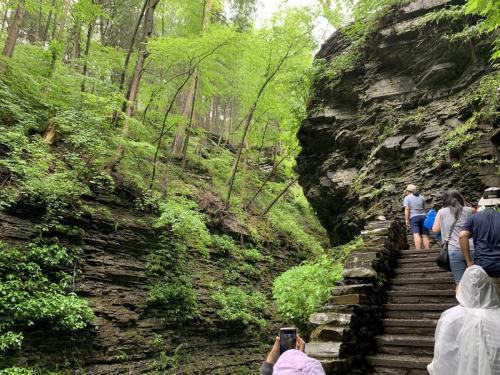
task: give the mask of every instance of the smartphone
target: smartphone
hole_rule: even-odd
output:
[[[285,327],[280,329],[279,335],[280,339],[280,354],[281,354],[290,349],[296,349],[297,329],[294,327]]]

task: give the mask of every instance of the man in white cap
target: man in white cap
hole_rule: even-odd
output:
[[[475,264],[481,266],[494,281],[497,288],[497,292],[500,296],[500,188],[492,187],[485,190],[482,197],[479,201],[478,205],[485,208],[481,211],[469,218],[459,236],[460,246],[464,254],[464,257],[468,267]],[[475,248],[474,259],[471,259],[469,248],[469,240],[472,236]]]

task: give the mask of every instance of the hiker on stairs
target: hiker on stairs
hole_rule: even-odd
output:
[[[493,278],[497,288],[497,292],[500,297],[500,188],[492,187],[485,190],[482,197],[479,201],[478,205],[483,208],[481,211],[469,218],[460,234],[460,245],[468,266],[476,264],[482,267],[489,276]],[[469,240],[472,236],[475,248],[474,259],[470,255]]]
[[[492,280],[481,267],[475,265],[466,269],[458,287],[457,299],[460,304],[445,311],[440,317],[435,334],[434,357],[431,364],[427,366],[430,375],[500,375],[500,304]]]
[[[455,283],[458,285],[467,266],[464,256],[459,243],[459,234],[463,229],[466,222],[473,214],[473,209],[465,206],[465,201],[461,193],[455,189],[449,189],[443,193],[443,207],[438,212],[432,230],[435,233],[440,233],[443,241],[448,241],[448,251],[451,269]],[[470,248],[472,260],[474,248],[472,243]]]
[[[413,236],[416,250],[421,250],[422,244],[426,250],[430,249],[429,231],[423,226],[426,215],[425,208],[425,198],[419,194],[418,188],[414,184],[409,184],[406,189],[406,196],[404,199],[403,204],[405,212],[405,218],[406,226],[409,227]]]

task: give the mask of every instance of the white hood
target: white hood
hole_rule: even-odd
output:
[[[495,287],[492,281],[485,271],[479,266],[474,265],[466,269],[466,270],[460,282],[456,298],[463,307],[470,308],[499,308],[500,304],[497,296]]]
[[[430,375],[500,375],[500,305],[493,282],[482,268],[478,266],[473,266],[466,269],[459,286],[457,297],[460,305],[452,308],[443,313],[436,328],[434,358],[428,368]]]

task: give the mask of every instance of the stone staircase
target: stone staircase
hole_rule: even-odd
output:
[[[369,356],[368,359],[374,370],[373,374],[396,375],[421,375],[428,374],[426,367],[432,360],[434,345],[434,334],[437,322],[443,311],[457,304],[455,297],[455,285],[451,273],[441,270],[434,262],[440,248],[434,247],[430,251],[402,250],[400,254],[388,294],[388,303],[384,305],[385,313],[383,320],[384,333],[376,337],[376,341],[378,350],[376,355]]]

